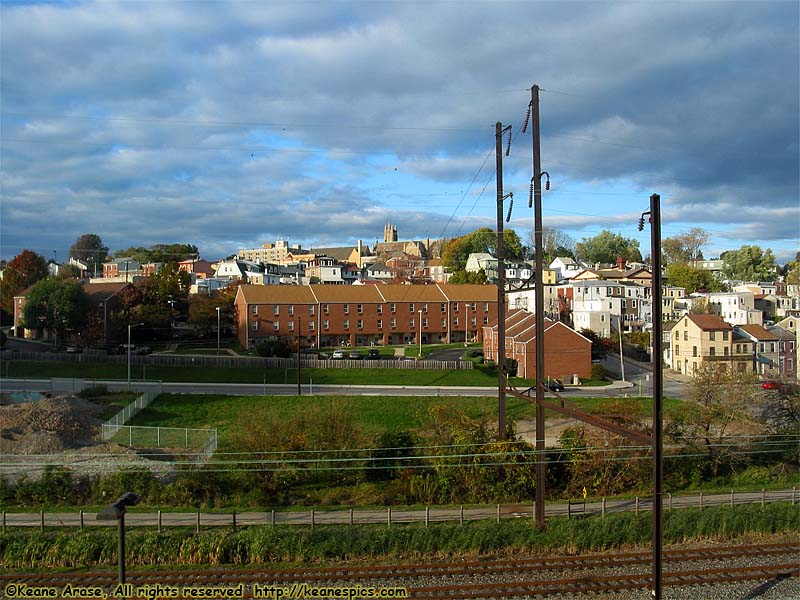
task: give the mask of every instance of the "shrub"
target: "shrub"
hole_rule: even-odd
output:
[[[78,397],[87,400],[103,396],[108,394],[108,389],[106,385],[96,385],[85,388],[76,394]]]
[[[591,369],[591,379],[601,381],[605,379],[606,373],[604,368],[601,364],[593,363]]]

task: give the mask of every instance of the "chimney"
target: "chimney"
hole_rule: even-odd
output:
[[[626,261],[623,257],[619,256],[617,260],[617,266],[618,270],[622,271],[626,270]]]

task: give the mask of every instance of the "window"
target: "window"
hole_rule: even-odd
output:
[[[760,351],[761,353],[765,352],[765,343],[761,342],[759,345]]]
[[[315,329],[315,325],[314,321],[310,321],[308,324],[308,329],[313,332]]]
[[[253,305],[252,308],[252,315],[254,316],[258,315],[258,305]]]
[[[277,316],[280,312],[280,306],[278,305],[274,305],[273,308],[273,315]]]
[[[711,346],[709,350],[709,356],[715,356],[716,354],[716,350],[714,346]]]
[[[290,331],[294,331],[294,321],[289,321],[288,324],[288,330]]]
[[[312,317],[315,313],[315,309],[314,305],[309,305],[309,315],[312,315]]]
[[[709,340],[711,341],[715,341],[715,333],[717,332],[711,331],[709,333]]]
[[[410,328],[414,328],[415,326],[415,319],[413,318],[412,317],[409,321],[409,326]]]
[[[627,301],[626,299],[622,299],[621,302],[621,306],[623,309],[627,307]]]
[[[345,315],[349,314],[349,304],[344,304],[343,307],[344,313]]]
[[[396,327],[396,319],[394,318],[392,318],[390,324],[392,329],[395,329]]]
[[[683,333],[683,339],[684,341],[688,341],[688,331],[685,330]]]
[[[677,345],[676,344],[674,352],[676,355],[680,353],[680,347]]]
[[[274,321],[273,324],[273,330],[275,331],[279,331],[279,321]]]
[[[455,317],[454,320],[454,326],[458,327],[457,326],[459,325],[459,321],[458,317]]]
[[[414,303],[409,303],[409,311],[410,313],[414,313],[415,311],[415,307]]]
[[[292,305],[291,304],[288,308],[288,312],[289,316],[293,316],[294,314],[294,306]]]
[[[477,309],[476,303],[472,303],[470,307],[473,312],[475,312]]]
[[[254,321],[252,324],[252,331],[258,331],[258,321]]]
[[[378,330],[382,329],[382,320],[380,319],[378,319],[376,323],[377,328]]]
[[[329,328],[329,320],[325,319],[327,320],[323,320],[323,329],[328,330]]]
[[[679,340],[679,332],[676,331],[675,334],[675,340]]]
[[[471,316],[471,324],[474,326],[478,325],[477,324],[477,319],[474,315],[472,318]]]
[[[383,306],[380,304],[379,303],[376,307],[377,314],[380,315],[381,315],[383,311],[382,312]]]
[[[722,337],[723,341],[728,341],[728,331],[723,331],[722,333]]]
[[[454,305],[453,312],[458,313],[459,311],[459,305],[458,303],[454,303]]]
[[[488,312],[489,310],[489,303],[484,303],[484,312]]]
[[[361,304],[357,304],[357,313],[359,314],[363,314],[363,305]]]
[[[424,305],[423,303],[423,309],[422,309],[424,313],[427,313],[428,311],[428,306],[426,302]]]
[[[324,304],[322,305],[323,313],[327,315],[329,312],[329,306],[328,304]]]
[[[445,303],[441,303],[440,308],[440,312],[442,313],[446,313],[446,305]]]
[[[724,347],[723,351],[723,355],[726,356],[730,355],[729,354],[729,350],[728,347]]]
[[[697,346],[693,346],[693,350],[692,355],[694,357],[698,357]]]
[[[422,326],[423,328],[427,328],[428,326],[428,320],[427,318],[423,318],[422,321]]]
[[[357,327],[359,330],[363,329],[363,320],[359,319],[357,321]]]
[[[444,329],[446,328],[446,319],[441,319],[441,328]]]
[[[489,317],[488,316],[484,316],[483,319],[483,323],[484,325],[488,325],[489,321]]]
[[[631,306],[632,308],[636,308],[637,304],[637,301],[634,299],[632,299],[631,302]]]
[[[774,352],[775,350],[775,346],[774,342],[771,342],[770,345],[770,352]]]
[[[344,321],[343,319],[343,327],[345,330],[349,329],[349,319],[345,319]]]
[[[390,306],[390,310],[393,315],[396,311],[396,305],[395,303],[391,303]]]

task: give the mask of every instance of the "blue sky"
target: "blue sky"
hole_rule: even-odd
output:
[[[97,233],[111,250],[162,243],[193,243],[211,260],[279,238],[316,248],[381,239],[385,222],[396,224],[401,239],[446,238],[495,224],[494,123],[512,124],[515,139],[504,169],[505,189],[516,197],[511,226],[526,239],[534,220],[526,202],[531,171],[531,137],[519,132],[534,83],[541,87],[542,167],[551,174],[552,188],[543,198],[544,223],[579,241],[606,229],[640,240],[643,255],[649,254],[649,236],[635,227],[651,193],[662,195],[663,238],[700,226],[711,234],[705,257],[749,243],[772,249],[782,264],[800,249],[800,4],[795,1],[726,2],[350,1],[295,1],[287,2],[136,2],[0,3],[0,257],[10,259],[26,247],[63,261],[69,246],[83,233]]]

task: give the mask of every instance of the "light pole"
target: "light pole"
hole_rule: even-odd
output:
[[[128,332],[127,355],[127,380],[128,386],[130,389],[131,379],[131,351],[132,347],[131,342],[131,332],[132,328],[143,325],[143,323],[137,323],[135,324],[128,324]]]
[[[465,339],[464,346],[466,347],[468,346],[469,320],[469,304],[465,302]]]
[[[132,492],[125,492],[115,503],[108,506],[99,511],[96,516],[96,520],[117,520],[118,524],[118,566],[119,584],[126,584],[125,545],[125,526],[124,515],[126,514],[128,506],[136,506],[140,501],[140,496]]]
[[[621,379],[624,383],[625,379],[624,361],[623,352],[622,324],[622,315],[618,315],[618,327],[619,345],[620,359]]]
[[[217,355],[221,354],[220,353],[220,321],[221,307],[216,307],[217,317]]]
[[[422,315],[423,311],[420,309],[419,311],[418,309],[419,323],[419,357],[421,360],[422,356]]]

